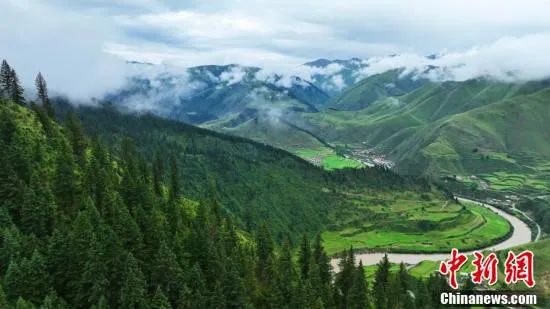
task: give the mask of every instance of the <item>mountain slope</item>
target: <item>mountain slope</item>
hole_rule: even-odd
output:
[[[79,107],[76,111],[88,132],[99,134],[105,142],[114,147],[120,145],[122,136],[128,136],[133,140],[138,151],[151,161],[154,157],[153,149],[163,149],[163,157],[168,163],[168,158],[172,155],[176,156],[181,167],[183,191],[191,198],[198,200],[205,199],[213,189],[217,193],[224,211],[241,224],[254,226],[264,220],[269,221],[273,230],[281,237],[287,232],[296,233],[320,230],[326,222],[326,212],[348,206],[346,200],[336,189],[346,182],[353,186],[357,185],[371,187],[375,190],[388,190],[394,185],[400,186],[404,184],[404,180],[390,173],[377,169],[328,173],[285,151],[248,140],[218,133],[172,121],[165,120],[149,115],[124,115],[115,111],[113,105],[102,108]],[[57,109],[63,114],[63,105],[58,104]],[[71,107],[64,105],[65,110]],[[384,183],[385,187],[379,187]]]
[[[403,75],[403,70],[399,69],[395,69],[370,76],[358,82],[341,93],[330,102],[330,106],[335,109],[342,110],[359,110],[368,107],[369,104],[379,99],[390,96],[399,96],[410,92],[423,85],[427,80],[419,78],[412,74],[407,74]]]
[[[130,78],[125,86],[105,96],[105,100],[116,103],[119,107],[134,111],[138,110],[152,112],[160,116],[189,123],[202,123],[206,121],[226,118],[243,112],[247,109],[259,107],[283,110],[289,108],[306,111],[315,111],[329,99],[328,95],[314,85],[298,77],[293,76],[267,75],[258,68],[233,65],[219,66],[209,65],[190,68],[182,72],[170,72],[143,74],[139,74]]]
[[[550,116],[550,80],[523,83],[506,83],[482,79],[461,82],[429,83],[404,96],[383,98],[372,103],[367,108],[357,111],[339,111],[329,110],[313,114],[302,114],[306,124],[326,141],[357,144],[385,154],[396,163],[396,171],[403,174],[439,176],[443,175],[480,176],[493,188],[520,189],[525,192],[548,191],[550,187],[544,178],[548,176],[548,160],[550,152],[547,133],[550,129],[546,121]]]

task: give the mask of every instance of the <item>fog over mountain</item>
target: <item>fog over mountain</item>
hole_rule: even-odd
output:
[[[547,77],[550,21],[545,13],[548,8],[543,0],[524,3],[485,1],[472,10],[462,1],[446,1],[444,5],[438,1],[427,0],[404,3],[347,0],[345,5],[324,1],[286,1],[248,3],[232,0],[209,3],[194,1],[182,3],[168,0],[114,1],[75,1],[9,0],[0,2],[1,19],[0,56],[7,59],[18,71],[28,88],[37,71],[44,71],[51,88],[83,101],[122,86],[127,77],[137,74],[124,62],[135,61],[186,68],[202,65],[222,65],[235,64],[261,68],[267,75],[296,76],[312,82],[332,94],[369,75],[396,67],[405,67],[409,70],[422,72],[427,65],[439,68],[430,72],[430,79],[459,80],[487,76],[508,80],[529,80]],[[356,69],[351,62],[322,65],[302,65],[321,58],[332,59],[363,59]],[[439,56],[431,60],[423,57],[434,53]],[[49,39],[54,32],[56,37],[54,43]]]

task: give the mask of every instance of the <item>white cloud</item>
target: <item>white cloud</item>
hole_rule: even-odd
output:
[[[461,79],[490,72],[500,76],[517,71],[521,78],[531,78],[544,75],[546,59],[540,51],[548,48],[543,39],[550,29],[548,14],[548,1],[454,0],[383,1],[379,0],[303,0],[255,1],[233,0],[214,1],[130,0],[103,0],[83,1],[61,0],[9,0],[0,2],[0,57],[4,57],[19,71],[27,85],[32,86],[32,79],[38,70],[42,70],[52,88],[82,98],[97,95],[103,89],[118,86],[126,73],[121,60],[134,60],[188,67],[204,64],[238,64],[262,67],[272,71],[285,72],[308,79],[316,72],[299,64],[318,58],[366,58],[396,53],[403,56],[378,62],[375,67],[395,67],[398,60],[412,67],[421,65],[423,55],[439,50],[463,51],[478,46],[468,52],[449,53],[433,62],[459,63],[468,62],[466,66],[452,68],[453,78]],[[338,74],[338,67],[328,67],[321,73],[331,75]],[[516,41],[530,45],[524,49],[514,45]]]
[[[84,15],[73,12],[55,10],[41,2],[28,0],[20,2],[12,1],[8,2],[0,1],[0,10],[2,14],[0,21],[0,58],[5,58],[17,71],[24,86],[33,88],[35,76],[40,70],[45,77],[52,92],[59,91],[78,99],[88,99],[92,96],[101,95],[105,89],[119,85],[124,81],[124,63],[121,59],[102,52],[103,46],[109,40],[116,39],[117,31],[104,22],[102,17],[93,15]]]
[[[550,58],[547,51],[550,50],[550,32],[516,37],[506,37],[489,44],[476,47],[463,52],[443,52],[433,60],[417,54],[406,54],[389,57],[382,57],[372,58],[366,61],[367,66],[362,72],[364,76],[372,75],[396,68],[405,68],[404,74],[413,73],[435,80],[455,80],[460,81],[480,77],[490,77],[504,81],[519,81],[536,80],[550,77]],[[427,66],[433,66],[438,68],[425,72]]]
[[[230,68],[231,69],[225,71],[220,74],[220,81],[223,82],[227,83],[227,85],[232,85],[238,83],[242,81],[246,74],[246,72],[242,67],[238,66],[234,66]]]

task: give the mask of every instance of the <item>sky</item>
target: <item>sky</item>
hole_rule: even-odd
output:
[[[527,79],[547,77],[550,70],[550,9],[550,1],[453,0],[381,1],[368,0],[312,1],[282,0],[272,1],[218,0],[214,1],[180,0],[1,0],[0,5],[0,58],[5,58],[19,73],[25,85],[30,86],[36,73],[41,70],[52,89],[83,99],[100,95],[104,90],[121,85],[128,73],[127,60],[186,67],[205,64],[224,64],[235,63],[285,71],[293,70],[305,62],[320,58],[341,59],[356,57],[369,60],[374,72],[398,66],[408,67],[412,70],[426,64],[425,55],[440,54],[437,64],[455,67],[450,78],[462,79],[485,74],[505,77],[512,73]],[[386,57],[394,53],[399,57]]]

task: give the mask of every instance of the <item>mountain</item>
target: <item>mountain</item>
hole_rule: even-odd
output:
[[[381,190],[403,188],[402,178],[380,169],[358,172],[329,174],[283,151],[238,138],[230,137],[148,115],[120,115],[111,107],[73,109],[56,103],[57,113],[69,112],[65,121],[60,121],[37,105],[27,107],[0,99],[0,263],[9,266],[0,268],[0,308],[203,308],[328,307],[337,302],[360,308],[371,307],[362,265],[356,266],[351,248],[346,254],[341,271],[356,275],[345,278],[334,274],[320,236],[310,243],[308,235],[304,233],[300,247],[291,243],[299,237],[286,219],[294,218],[302,228],[311,218],[301,216],[308,195],[321,203],[327,195],[335,195],[335,185],[358,181],[357,187]],[[421,295],[420,290],[439,295],[446,286],[443,278],[426,279],[411,277],[404,268],[398,276],[390,272],[389,265],[378,267],[392,278],[407,278],[412,292]],[[241,190],[232,192],[236,201],[243,198],[258,214],[251,219],[252,229],[235,222],[234,204],[223,196],[229,188]],[[307,216],[326,216],[329,210],[333,212],[347,195],[342,193],[325,208],[318,203],[310,204],[316,209]],[[291,208],[280,207],[279,202],[286,199],[293,203]],[[203,198],[194,199],[197,190],[208,191]],[[269,226],[285,227],[286,231],[271,232]],[[268,207],[260,208],[256,198],[263,199]],[[393,291],[399,291],[401,283],[388,286]],[[339,294],[349,288],[355,297]],[[308,193],[308,186],[316,187],[315,194]],[[285,192],[278,191],[281,184],[286,184]],[[386,294],[377,293],[378,299],[387,298]],[[199,181],[205,178],[210,185],[205,186]],[[85,127],[74,113],[83,118]],[[271,190],[280,195],[267,195]],[[210,165],[213,173],[205,173]],[[232,182],[225,182],[229,174]],[[436,303],[425,297],[425,302]]]
[[[482,176],[489,184],[495,183],[494,188],[520,189],[533,192],[537,190],[550,190],[550,186],[543,178],[548,176],[549,140],[549,129],[547,120],[550,116],[550,80],[522,83],[506,83],[483,78],[460,82],[426,82],[420,87],[404,95],[396,97],[383,97],[370,103],[366,108],[354,111],[326,110],[320,113],[304,114],[302,119],[312,131],[326,141],[361,145],[387,155],[396,164],[395,170],[403,174],[440,176],[445,175],[459,175],[463,178],[473,175]],[[345,92],[339,100],[347,102]]]
[[[116,103],[119,107],[131,110],[149,111],[161,116],[185,122],[198,124],[208,121],[220,119],[237,115],[251,109],[277,109],[282,110],[291,109],[312,112],[323,106],[329,99],[328,95],[311,83],[295,76],[285,76],[273,74],[267,74],[255,67],[244,67],[236,65],[227,65],[223,66],[209,65],[190,68],[181,72],[158,69],[161,73],[156,73],[154,68],[147,67],[148,74],[138,74],[129,78],[125,86],[106,95],[104,100]]]
[[[224,212],[240,225],[254,228],[262,221],[268,221],[273,232],[280,237],[287,233],[299,233],[318,231],[327,223],[327,213],[338,208],[351,206],[337,189],[349,180],[349,185],[371,186],[375,190],[381,182],[390,187],[394,184],[400,186],[404,184],[404,180],[390,172],[375,169],[329,173],[285,151],[246,139],[223,134],[181,123],[164,119],[148,114],[119,113],[114,105],[106,105],[100,108],[82,106],[75,109],[65,102],[56,100],[56,109],[61,116],[71,111],[78,115],[84,128],[92,135],[98,135],[109,147],[118,148],[124,141],[124,136],[132,139],[135,149],[149,162],[155,161],[155,150],[162,149],[161,155],[165,166],[168,166],[170,157],[175,156],[180,167],[182,190],[186,196],[194,200],[202,200],[211,196],[213,190]]]
[[[382,98],[400,96],[408,93],[418,88],[429,80],[418,77],[416,73],[407,73],[402,69],[394,69],[381,73],[372,75],[357,82],[330,101],[330,107],[339,110],[359,110],[367,107],[375,101]]]
[[[332,60],[322,58],[310,62],[304,63],[303,66],[310,69],[311,73],[311,82],[316,86],[321,89],[332,97],[338,95],[343,90],[360,80],[364,70],[367,66],[364,61],[358,58],[353,58],[346,60],[342,60],[338,59]]]

